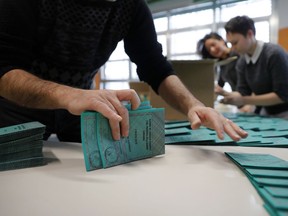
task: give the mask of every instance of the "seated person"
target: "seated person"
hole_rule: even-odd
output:
[[[223,60],[229,58],[229,57],[238,56],[235,52],[232,52],[223,39],[220,35],[214,32],[211,32],[198,41],[197,46],[197,51],[204,59],[209,58]],[[237,76],[235,67],[236,61],[233,61],[229,63],[221,66],[220,67],[220,72],[218,82],[218,86],[223,87],[226,81],[227,82],[228,82],[231,87],[231,88],[234,92],[236,89],[237,80]]]
[[[221,95],[225,94],[225,90],[223,88],[226,82],[231,86],[232,91],[236,91],[237,79],[237,74],[235,66],[239,55],[233,51],[229,48],[224,40],[219,34],[215,32],[210,33],[205,35],[202,39],[198,41],[197,46],[197,52],[205,59],[209,58],[212,59],[216,59],[223,60],[227,59],[231,57],[237,57],[236,59],[226,64],[220,66],[219,76],[218,80],[218,84],[215,88],[215,93]],[[241,112],[253,112],[255,107],[253,106],[242,106],[239,110]]]
[[[237,106],[241,106],[246,104],[255,105],[261,108],[260,114],[288,119],[288,55],[280,46],[270,43],[266,43],[256,40],[255,36],[256,32],[253,20],[246,16],[238,16],[233,18],[224,26],[227,34],[227,39],[232,45],[232,49],[241,55],[240,59],[237,62],[236,68],[238,76],[237,85],[237,91],[230,93],[224,92],[222,102],[226,104],[232,104]]]

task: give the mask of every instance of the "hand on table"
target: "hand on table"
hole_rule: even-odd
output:
[[[202,125],[211,129],[213,129],[216,131],[217,135],[220,139],[224,139],[224,133],[231,137],[234,141],[238,141],[242,138],[246,138],[248,135],[248,133],[240,128],[240,127],[230,120],[226,118],[221,114],[214,109],[207,107],[205,107],[200,105],[194,107],[190,110],[188,114],[188,118],[191,123],[191,128],[193,129],[197,129]]]

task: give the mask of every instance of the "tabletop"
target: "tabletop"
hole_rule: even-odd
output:
[[[119,216],[144,216],[151,215],[155,216],[196,215],[207,215],[262,216],[268,215],[263,206],[263,201],[245,175],[236,165],[225,156],[224,152],[267,153],[288,160],[288,149],[278,148],[261,148],[230,146],[211,146],[167,145],[165,155],[155,157],[109,168],[86,172],[80,143],[51,142],[44,142],[43,152],[48,161],[46,166],[0,172],[0,215],[11,216],[25,215],[34,216],[38,215],[45,216],[65,215],[74,216],[78,215]]]

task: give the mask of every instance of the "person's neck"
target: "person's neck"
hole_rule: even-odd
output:
[[[253,56],[254,53],[256,49],[257,45],[257,41],[255,38],[252,43],[250,48],[247,53],[249,56]]]

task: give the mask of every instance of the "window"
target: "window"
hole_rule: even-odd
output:
[[[196,54],[196,45],[198,40],[211,31],[217,31],[223,38],[227,37],[224,28],[225,23],[230,19],[238,15],[246,15],[254,19],[256,30],[256,39],[270,42],[270,19],[272,12],[272,0],[215,0],[207,3],[192,4],[191,6],[161,12],[157,14],[153,14],[154,18],[154,22],[158,37],[158,41],[162,44],[163,49],[163,53],[168,59],[181,60],[197,59],[201,58]],[[121,42],[107,63],[101,69],[101,88],[112,89],[118,89],[129,88],[128,81],[137,81],[138,77],[136,71],[136,65],[130,62],[128,56],[124,53],[123,42]]]

